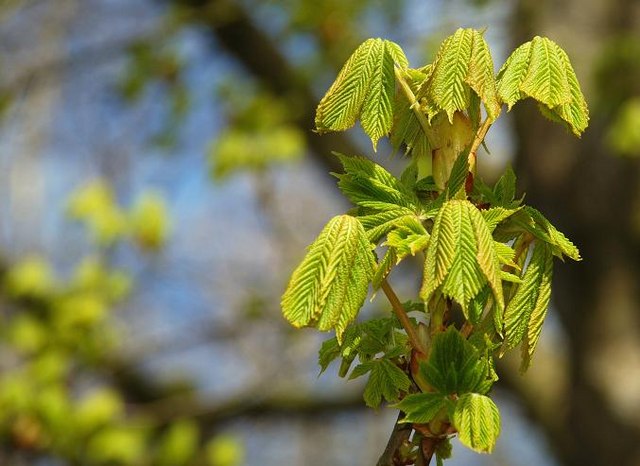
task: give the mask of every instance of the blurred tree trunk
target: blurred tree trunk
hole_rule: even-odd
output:
[[[512,35],[514,44],[520,44],[535,35],[547,35],[558,42],[569,54],[590,104],[591,124],[581,141],[540,117],[534,105],[526,104],[514,113],[518,144],[517,163],[522,187],[526,191],[528,203],[539,208],[578,245],[584,258],[583,262],[561,264],[556,267],[554,301],[568,339],[568,382],[559,404],[564,409],[555,413],[555,424],[561,427],[550,433],[549,440],[563,464],[570,466],[640,466],[640,295],[640,234],[638,223],[640,208],[638,160],[617,157],[606,148],[605,135],[610,119],[600,102],[605,98],[594,80],[594,66],[607,41],[624,33],[637,35],[640,28],[639,2],[635,0],[570,0],[558,1],[520,0],[514,13]]]

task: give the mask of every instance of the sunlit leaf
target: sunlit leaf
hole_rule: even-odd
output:
[[[344,65],[336,79],[318,105],[315,121],[317,130],[321,132],[346,130],[354,125],[357,119],[361,119],[362,127],[371,139],[375,149],[380,138],[388,134],[391,129],[393,121],[393,104],[395,92],[395,66],[406,67],[409,63],[398,45],[384,39],[368,39],[356,49]]]
[[[440,285],[444,294],[456,300],[466,312],[469,301],[480,292],[484,284],[488,282],[492,289],[499,307],[502,307],[502,288],[499,276],[499,263],[490,231],[483,217],[476,207],[468,201],[454,200],[445,203],[436,217],[425,261],[423,283],[421,297],[425,302]]]
[[[549,112],[568,124],[572,131],[578,136],[587,128],[589,118],[587,106],[579,86],[574,70],[566,53],[554,42],[547,38],[537,36],[530,41],[517,48],[507,60],[499,72],[497,78],[498,94],[501,100],[506,103],[509,110],[519,100],[530,97],[545,105]]]
[[[524,206],[518,213],[514,214],[512,218],[515,224],[531,234],[538,239],[550,245],[554,255],[560,258],[566,256],[579,262],[581,258],[578,248],[561,232],[552,225],[541,212],[529,206]]]
[[[486,361],[481,358],[477,349],[470,343],[452,326],[447,331],[436,335],[432,342],[431,353],[427,362],[422,364],[420,370],[426,380],[435,390],[444,395],[477,392],[483,393],[491,386],[487,384],[489,374]]]
[[[368,286],[374,274],[376,265],[372,250],[363,227],[357,219],[346,214],[331,219],[310,247],[306,256],[293,273],[282,299],[282,307],[285,318],[295,327],[312,326],[324,331],[335,328],[339,342],[348,324],[354,320],[367,295]]]
[[[458,431],[458,437],[461,443],[474,450],[481,453],[490,453],[494,447],[501,430],[500,415],[497,407],[489,397],[474,393],[468,393],[461,396],[456,402],[452,418],[453,424]]]
[[[505,345],[509,349],[518,345],[524,338],[532,344],[527,353],[528,358],[533,353],[550,299],[552,269],[553,271],[553,257],[548,247],[543,243],[537,243],[532,254],[526,269],[521,278],[522,282],[518,286],[515,294],[505,309],[504,322]]]
[[[481,32],[473,29],[458,29],[454,34],[443,41],[429,74],[419,89],[417,97],[427,99],[429,116],[433,117],[440,109],[446,113],[450,122],[453,122],[453,116],[456,111],[462,112],[467,111],[471,104],[471,92],[475,92],[484,103],[487,113],[491,120],[495,120],[500,112],[500,106],[497,99],[493,63],[488,47]]]
[[[409,255],[414,255],[420,251],[424,250],[427,246],[429,241],[429,235],[420,221],[414,216],[404,216],[395,223],[394,228],[388,233],[385,245],[396,250],[396,261],[398,262]]]
[[[344,167],[345,173],[335,175],[338,179],[338,187],[354,204],[372,207],[376,202],[389,205],[388,209],[379,209],[384,210],[396,209],[402,207],[416,210],[419,202],[414,193],[409,190],[396,178],[382,166],[363,157],[347,156],[340,154],[336,154]]]

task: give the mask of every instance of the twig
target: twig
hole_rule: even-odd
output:
[[[476,173],[477,150],[482,143],[492,123],[488,117],[478,129],[470,147],[468,158],[469,170],[474,177]]]
[[[419,338],[414,327],[411,323],[406,312],[395,293],[386,279],[382,281],[381,287],[388,299],[395,313],[408,336],[410,342],[413,348],[425,355],[428,354],[426,349]]]
[[[424,437],[421,442],[420,450],[424,459],[425,466],[429,465],[434,454],[435,450],[438,440],[434,438],[428,437]]]
[[[394,456],[399,447],[409,438],[412,428],[410,424],[405,424],[400,422],[403,416],[403,412],[400,412],[397,419],[385,449],[375,466],[394,466]]]
[[[482,143],[488,131],[491,126],[492,122],[487,118],[479,128],[476,133],[475,137],[471,145],[469,152],[469,157],[475,157],[477,151],[479,147]]]

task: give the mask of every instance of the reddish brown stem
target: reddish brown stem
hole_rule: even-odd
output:
[[[433,456],[435,452],[435,449],[438,441],[439,440],[431,437],[425,437],[421,440],[420,447],[420,454],[423,466],[428,466],[431,462]]]
[[[412,347],[416,350],[426,355],[427,353],[426,349],[419,338],[413,325],[412,325],[407,313],[403,307],[394,291],[386,279],[382,281],[381,287],[388,299],[398,319],[406,332]]]

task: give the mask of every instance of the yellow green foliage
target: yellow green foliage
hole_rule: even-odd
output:
[[[243,464],[244,460],[244,450],[243,445],[237,437],[229,434],[220,434],[209,442],[206,447],[207,458],[209,466],[239,466]]]
[[[165,243],[170,232],[169,219],[166,205],[162,196],[155,192],[145,192],[139,198],[135,204],[130,215],[130,229],[134,240],[143,250],[158,251]]]

